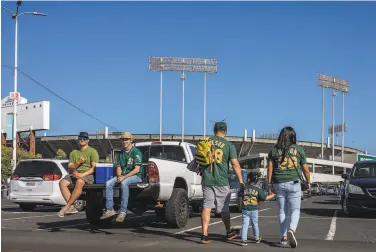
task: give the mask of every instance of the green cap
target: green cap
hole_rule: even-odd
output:
[[[215,133],[217,131],[227,131],[227,126],[226,122],[220,121],[221,122],[216,122],[214,128]]]

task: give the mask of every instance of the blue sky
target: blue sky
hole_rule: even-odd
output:
[[[299,140],[321,142],[321,90],[317,84],[317,73],[323,73],[348,80],[351,86],[350,91],[345,98],[345,120],[348,125],[348,131],[345,136],[345,145],[365,150],[376,155],[375,113],[376,105],[376,25],[376,2],[331,2],[299,3],[243,2],[231,3],[167,2],[141,3],[125,2],[24,2],[21,10],[47,12],[49,17],[22,16],[19,23],[19,68],[57,93],[86,111],[118,129],[139,133],[159,133],[159,73],[148,71],[148,56],[204,57],[218,59],[218,73],[207,77],[207,127],[210,134],[213,125],[211,120],[227,119],[229,126],[229,135],[242,136],[245,128],[250,132],[254,128],[257,134],[266,133],[276,133],[287,124],[296,128]],[[48,135],[73,134],[84,130],[93,133],[104,126],[73,108],[41,88],[20,74],[19,81],[19,92],[30,101],[51,100],[51,121]],[[203,74],[188,72],[185,87],[185,134],[203,134]],[[181,93],[182,87],[178,72],[164,73],[163,132],[170,134],[181,134]],[[1,36],[2,64],[14,65],[14,23],[3,10]],[[12,70],[2,68],[2,98],[13,89]],[[331,99],[330,90],[326,90],[325,103],[325,133],[331,124]],[[335,118],[336,124],[341,122],[341,95],[335,98],[336,113]],[[14,9],[15,4],[11,2],[2,2],[6,6]]]

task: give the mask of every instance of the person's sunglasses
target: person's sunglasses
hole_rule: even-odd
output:
[[[124,142],[132,140],[127,138],[122,138],[121,141]]]
[[[84,137],[80,137],[79,136],[78,141],[87,141],[89,139]]]

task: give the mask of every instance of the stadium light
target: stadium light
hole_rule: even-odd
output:
[[[345,127],[347,127],[344,122],[344,94],[349,92],[349,85],[347,80],[345,80],[323,74],[318,74],[318,85],[322,87],[322,143],[322,147],[321,154],[323,159],[324,132],[324,88],[332,88],[332,128],[331,126],[333,136],[332,143],[332,159],[334,162],[334,128],[335,130],[334,121],[334,98],[336,95],[335,90],[342,92],[342,146],[341,157],[342,163],[344,160],[344,139]],[[334,171],[334,165],[333,167],[333,173]]]
[[[192,58],[170,57],[157,57],[149,56],[149,71],[159,71],[161,76],[160,87],[160,142],[162,139],[162,71],[177,71],[182,72],[181,78],[182,82],[182,141],[184,141],[184,83],[186,79],[185,72],[204,72],[204,139],[206,136],[206,76],[208,72],[212,74],[217,73],[217,59],[201,58]]]
[[[21,5],[22,5],[22,1],[17,1],[17,8],[15,13],[13,12],[9,9],[4,6],[0,6],[5,10],[12,14],[12,19],[15,19],[15,60],[14,65],[15,63],[14,70],[14,93],[17,93],[18,77],[18,20],[20,16],[28,14],[38,16],[46,16],[48,15],[44,13],[34,12],[25,12],[18,14],[18,10]],[[18,103],[16,99],[13,102],[13,144],[12,165],[12,171],[14,171],[16,167],[17,163],[16,155],[17,137],[17,105]]]

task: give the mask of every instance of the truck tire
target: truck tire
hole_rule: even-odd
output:
[[[155,208],[155,212],[157,219],[162,220],[166,220],[165,208],[157,207],[159,208]]]
[[[34,211],[37,205],[36,204],[24,203],[20,203],[19,206],[23,211]]]
[[[102,226],[107,225],[111,222],[112,218],[106,219],[101,219],[101,218],[103,214],[103,206],[99,200],[98,200],[94,197],[89,197],[89,198],[86,202],[85,210],[86,214],[86,217],[89,223],[94,226]]]
[[[165,214],[167,221],[168,225],[179,228],[183,228],[186,226],[189,216],[189,205],[187,193],[184,189],[178,188],[174,188],[172,194],[170,198],[166,204]]]

